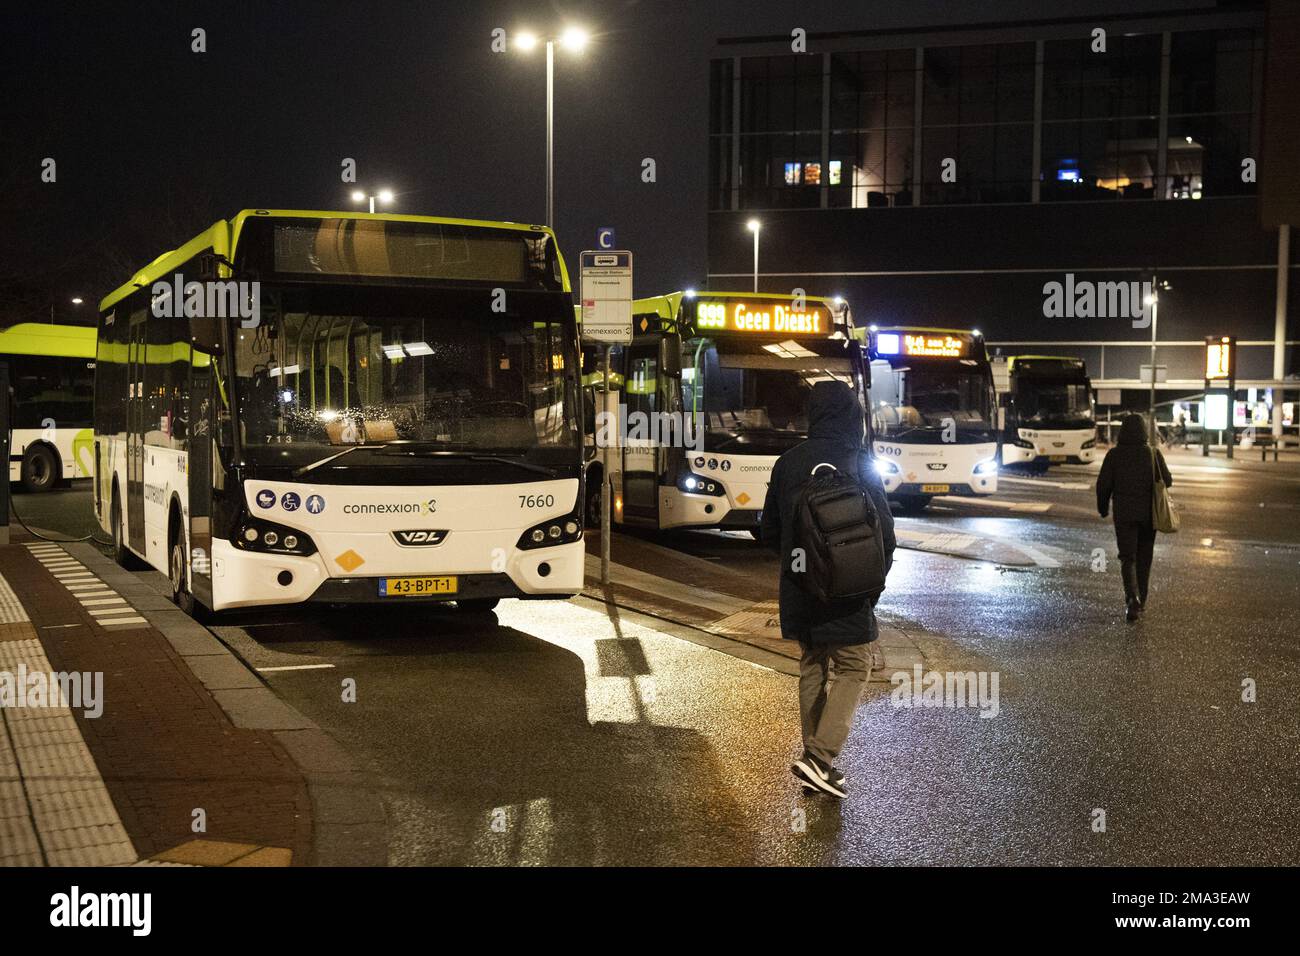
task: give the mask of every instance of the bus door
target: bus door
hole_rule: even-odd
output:
[[[657,508],[660,467],[657,428],[657,413],[663,409],[660,392],[663,378],[660,357],[660,334],[636,338],[633,344],[624,349],[624,378],[622,395],[626,408],[627,437],[624,442],[622,488],[623,512],[625,518],[653,519],[657,523]]]
[[[144,477],[145,398],[144,393],[146,348],[147,310],[143,309],[131,313],[129,321],[127,365],[128,375],[128,387],[126,433],[126,458],[127,480],[126,497],[127,541],[131,548],[141,554],[145,554]]]
[[[216,437],[216,403],[219,399],[215,386],[212,356],[191,349],[188,418],[189,422],[187,470],[188,474],[189,534],[191,593],[206,607],[213,607],[211,569],[213,462],[218,459],[214,452],[214,441]]]

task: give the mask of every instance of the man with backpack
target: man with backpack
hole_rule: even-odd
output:
[[[848,735],[857,704],[870,672],[870,643],[879,636],[873,608],[883,589],[895,548],[894,526],[882,485],[865,446],[865,412],[854,391],[841,381],[816,382],[808,409],[808,438],[781,456],[773,468],[762,516],[761,539],[782,557],[779,596],[782,637],[801,643],[799,695],[804,752],[791,769],[804,788],[843,797],[848,793],[843,774],[832,765]]]

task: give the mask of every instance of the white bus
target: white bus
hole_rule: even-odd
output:
[[[584,560],[578,347],[567,273],[553,233],[545,227],[496,222],[334,212],[246,210],[152,263],[101,303],[95,415],[95,511],[122,564],[141,560],[169,574],[175,601],[190,612],[266,605],[453,602],[466,610],[490,610],[502,597],[569,598],[583,586]],[[167,318],[193,297],[207,297],[204,317]]]
[[[780,454],[806,438],[808,397],[815,382],[839,378],[863,396],[864,364],[847,305],[839,299],[728,292],[676,292],[638,300],[633,305],[634,341],[613,351],[612,381],[618,386],[629,426],[621,445],[612,515],[614,523],[669,529],[714,528],[748,531],[756,538],[772,467]],[[598,519],[601,459],[592,462],[589,483],[589,518]],[[665,428],[639,435],[637,423],[657,421],[683,425],[670,436]]]
[[[23,322],[0,332],[0,361],[8,362],[10,383],[13,392],[11,410],[10,482],[20,482],[26,491],[35,493],[50,491],[62,480],[91,477],[93,466],[92,407],[96,331],[93,327]]]
[[[998,482],[998,436],[996,430],[993,379],[982,336],[976,331],[905,327],[871,328],[870,378],[872,445],[886,492],[908,512],[922,511],[935,495],[988,495],[996,492]]]
[[[1005,416],[1002,449],[1002,465],[1022,465],[1033,471],[1043,472],[1052,464],[1064,463],[1089,464],[1096,459],[1096,433],[1095,408],[1091,385],[1084,361],[1079,358],[1025,355],[1007,358],[1008,390],[999,396],[1001,414]]]

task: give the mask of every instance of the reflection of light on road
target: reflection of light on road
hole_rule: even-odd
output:
[[[541,796],[523,803],[491,808],[486,814],[479,833],[475,838],[471,861],[476,865],[510,865],[545,866],[550,864],[554,828],[550,799]]]
[[[637,724],[648,721],[647,708],[654,702],[653,679],[649,675],[625,676],[606,676],[601,673],[595,641],[620,638],[635,640],[652,633],[627,622],[620,625],[621,635],[605,613],[566,602],[538,602],[504,601],[497,609],[498,620],[504,626],[511,627],[569,651],[581,659],[584,667],[588,723],[605,723]]]

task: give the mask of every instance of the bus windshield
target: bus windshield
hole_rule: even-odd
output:
[[[683,342],[682,371],[683,412],[703,425],[705,450],[757,454],[779,454],[807,436],[807,409],[810,392],[815,382],[837,379],[858,390],[850,353],[852,345],[844,340],[814,339],[763,341],[735,336],[694,338]]]
[[[989,369],[973,360],[933,361],[906,358],[896,366],[885,360],[873,360],[871,386],[874,432],[881,438],[928,440],[927,435],[941,436],[945,429],[954,428],[957,442],[991,440],[993,397],[992,379]]]
[[[492,295],[482,290],[365,288],[287,284],[263,291],[262,323],[251,329],[235,328],[234,369],[244,452],[252,462],[311,461],[355,447],[366,448],[365,467],[383,467],[400,461],[393,444],[407,453],[468,452],[568,461],[579,446],[575,370],[564,366],[576,347],[572,306],[566,293],[511,291],[505,312],[494,312]]]
[[[1063,421],[1082,421],[1090,424],[1094,417],[1089,384],[1063,380],[1033,378],[1017,382],[1016,405],[1020,419],[1024,422],[1041,423]]]

